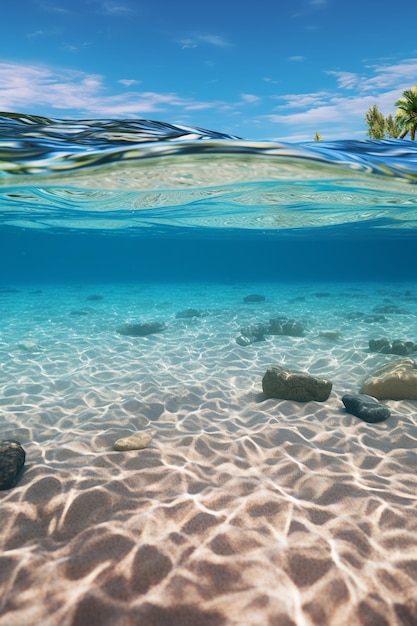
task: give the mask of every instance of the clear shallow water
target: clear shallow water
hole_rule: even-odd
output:
[[[216,626],[291,624],[342,626],[378,624],[401,626],[416,619],[416,401],[387,401],[392,417],[380,424],[366,424],[343,410],[342,394],[358,392],[365,376],[398,356],[370,352],[368,340],[382,337],[417,342],[416,281],[417,152],[413,142],[342,142],[299,145],[248,142],[216,133],[141,121],[54,121],[8,114],[0,118],[0,406],[1,436],[20,440],[27,453],[26,468],[16,487],[2,493],[0,544],[0,626],[35,623],[47,626],[166,624]],[[325,403],[265,400],[261,396],[261,377],[272,363],[305,370],[333,381],[332,394]],[[303,337],[272,336],[245,347],[235,342],[242,329],[281,315],[297,320],[306,329]],[[113,450],[114,441],[139,430],[154,436],[147,451],[120,453]],[[120,324],[155,321],[165,323],[165,331],[143,338],[119,335]],[[176,314],[189,307],[201,310],[199,318],[185,319]],[[245,295],[261,293],[266,300],[247,305]],[[336,341],[322,337],[320,330],[340,331]]]
[[[417,149],[413,142],[401,141],[360,142],[356,141],[319,142],[295,145],[272,142],[250,142],[211,131],[181,128],[155,122],[98,120],[64,121],[8,114],[0,117],[0,176],[1,226],[63,232],[70,230],[155,236],[233,236],[258,232],[269,235],[299,235],[332,231],[332,237],[350,234],[359,228],[373,236],[380,236],[380,231],[415,231],[417,223]]]
[[[59,281],[68,279],[119,280],[285,280],[407,280],[415,277],[414,261],[417,220],[417,149],[413,141],[358,141],[316,142],[294,145],[271,142],[249,142],[216,132],[172,126],[161,122],[109,120],[51,120],[35,116],[3,114],[0,118],[0,260],[4,271],[2,281],[36,279]]]

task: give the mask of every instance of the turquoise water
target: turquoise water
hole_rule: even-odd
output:
[[[0,625],[127,626],[275,626],[279,624],[312,626],[393,625],[416,624],[417,417],[415,399],[384,400],[392,415],[385,422],[369,424],[346,412],[341,398],[360,391],[364,380],[389,363],[417,346],[417,147],[409,141],[346,141],[297,144],[246,141],[218,133],[140,120],[54,120],[13,114],[0,115],[0,438],[18,440],[26,452],[26,465],[13,488],[1,491],[0,566]],[[331,394],[325,402],[304,402],[263,397],[262,377],[273,364],[304,371],[333,383]],[[147,450],[114,451],[118,439],[144,432],[150,442]],[[279,318],[304,329],[302,335],[258,334]],[[130,325],[156,324],[160,331],[140,338],[119,331]],[[403,349],[392,353],[372,351],[369,342],[385,338]]]
[[[414,279],[414,255],[417,221],[417,148],[412,141],[351,141],[315,142],[294,145],[274,142],[250,142],[216,132],[172,126],[161,122],[110,120],[51,120],[35,116],[4,114],[0,117],[0,258],[3,270],[2,283],[19,280],[115,279],[166,280],[188,279],[223,280],[257,279],[268,280],[361,279]]]

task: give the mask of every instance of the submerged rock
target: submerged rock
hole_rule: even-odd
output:
[[[346,314],[346,319],[351,320],[360,320],[366,317],[366,315],[364,312],[358,311],[352,311]]]
[[[349,413],[369,423],[377,423],[386,420],[390,415],[390,411],[388,407],[381,403],[374,397],[364,394],[347,394],[342,397],[342,401],[348,413]]]
[[[118,439],[114,444],[114,450],[118,451],[141,450],[146,448],[152,440],[152,436],[148,433],[144,432],[138,432],[126,437]]]
[[[25,462],[25,452],[20,443],[14,440],[5,440],[0,442],[0,490],[10,489],[16,485],[17,478],[23,467]]]
[[[28,339],[26,340],[22,340],[17,343],[17,347],[21,350],[31,353],[34,352],[38,352],[42,351],[42,347],[37,339]]]
[[[404,314],[407,312],[394,304],[384,304],[373,307],[373,312],[379,314]]]
[[[241,335],[235,339],[237,343],[242,346],[246,346],[256,342],[265,341],[265,333],[266,329],[265,325],[260,324],[247,327],[241,329]]]
[[[380,400],[384,399],[399,400],[417,400],[417,364],[411,359],[406,358],[394,361],[374,371],[365,381],[362,386],[361,393],[367,394]]]
[[[366,323],[383,323],[387,322],[387,318],[383,315],[379,314],[369,314],[364,317],[362,321]]]
[[[264,341],[265,339],[265,335],[283,335],[300,337],[304,335],[304,328],[301,323],[294,320],[282,317],[270,319],[268,324],[258,324],[247,327],[241,329],[241,335],[235,339],[239,345],[245,346],[255,342]]]
[[[262,383],[263,392],[267,398],[275,398],[289,400],[293,400],[301,402],[316,401],[322,402],[328,399],[332,388],[332,383],[327,380],[318,378],[306,372],[302,372],[293,370],[288,370],[280,366],[273,366],[267,370],[263,378]]]
[[[271,335],[278,335],[297,336],[299,337],[304,335],[304,328],[302,324],[292,319],[285,318],[281,317],[271,318],[265,332]]]
[[[387,321],[387,319],[384,315],[380,314],[366,314],[362,312],[358,311],[354,311],[346,314],[346,319],[351,320],[361,321],[365,323],[383,323]]]
[[[89,301],[98,301],[103,300],[103,296],[97,294],[93,294],[86,297],[88,298],[85,298]]]
[[[266,300],[265,296],[258,294],[251,294],[249,295],[244,297],[243,300],[246,303],[254,303],[263,302]]]
[[[175,316],[178,319],[189,319],[198,318],[203,316],[203,314],[200,310],[192,308],[190,308],[177,312]]]
[[[341,335],[340,331],[336,330],[322,330],[318,332],[320,337],[328,339],[334,341],[338,340],[341,336]]]
[[[394,354],[402,356],[407,356],[417,351],[417,344],[411,341],[407,341],[403,342],[398,340],[390,341],[386,338],[382,338],[378,339],[373,339],[369,340],[369,349],[374,352],[377,352],[387,354]]]
[[[157,333],[165,330],[166,326],[164,323],[158,322],[150,322],[148,323],[127,323],[120,327],[116,329],[119,334],[128,336],[132,336],[141,337],[146,336],[150,334]]]

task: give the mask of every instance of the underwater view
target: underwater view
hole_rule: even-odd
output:
[[[417,624],[417,148],[414,140],[288,142],[251,141],[213,131],[146,120],[58,119],[4,112],[0,117],[0,626],[400,626]]]

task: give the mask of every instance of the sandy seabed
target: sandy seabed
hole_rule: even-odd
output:
[[[414,285],[341,284],[317,285],[194,285],[119,285],[21,286],[0,291],[1,318],[0,353],[0,439],[18,439],[26,451],[26,465],[15,488],[0,493],[0,626],[326,626],[417,625],[417,402],[387,401],[392,416],[381,424],[367,424],[346,413],[340,397],[359,391],[362,380],[374,369],[398,357],[369,352],[368,340],[380,337],[417,341],[417,290]],[[261,378],[270,365],[286,365],[333,381],[331,397],[322,404],[263,399]],[[305,324],[305,337],[272,336],[244,348],[235,342],[241,327],[284,315]],[[165,331],[144,338],[119,335],[115,329],[125,322],[155,321],[166,322]],[[140,430],[154,436],[147,450],[113,452],[113,441]],[[388,303],[397,305],[402,312],[385,315],[385,321],[372,323],[348,317],[350,312],[372,313],[374,307]],[[177,312],[190,307],[199,309],[204,315],[191,319],[176,319]],[[265,303],[243,304],[243,297],[254,292],[266,295]],[[340,330],[341,338],[334,342],[318,335],[324,329]]]

